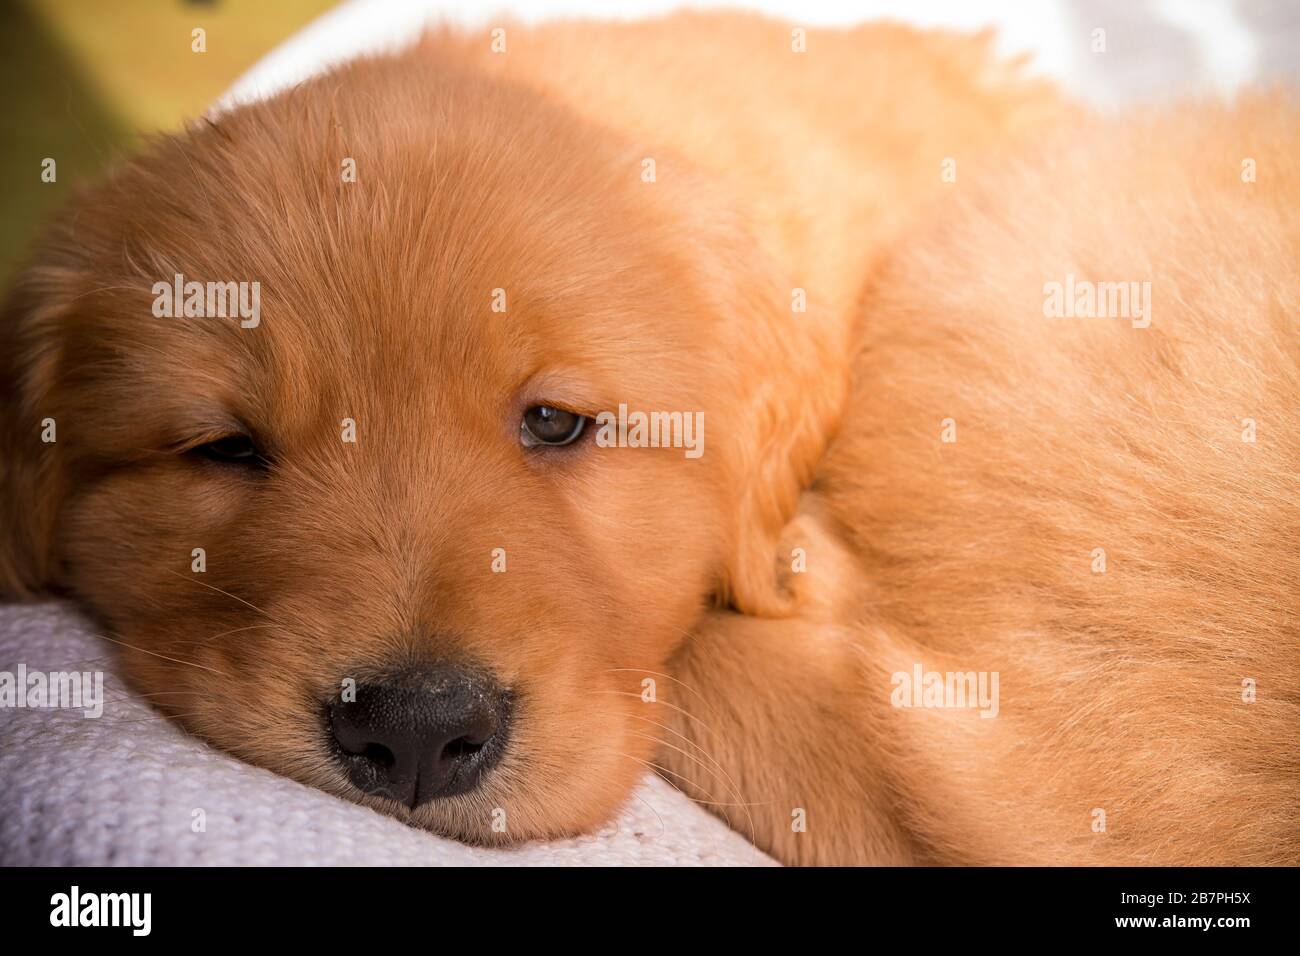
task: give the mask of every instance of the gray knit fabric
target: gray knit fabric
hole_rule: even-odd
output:
[[[114,671],[113,645],[96,637],[88,621],[64,605],[0,605],[0,671],[15,675],[21,663],[31,672],[104,671],[104,708],[100,718],[86,717],[82,710],[0,707],[0,865],[503,865],[761,865],[773,862],[708,813],[656,778],[647,778],[616,823],[600,835],[506,850],[476,849],[411,828],[391,818],[231,758],[187,734],[130,692]],[[194,832],[195,809],[204,811],[204,832]]]

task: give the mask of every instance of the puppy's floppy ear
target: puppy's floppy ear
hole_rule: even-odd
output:
[[[795,609],[783,583],[792,556],[777,553],[783,529],[795,513],[801,493],[807,488],[839,418],[847,389],[849,360],[846,332],[829,311],[810,303],[805,311],[794,311],[795,289],[753,241],[746,238],[730,243],[722,266],[728,275],[718,285],[728,290],[725,360],[729,366],[730,399],[724,433],[714,440],[725,447],[724,481],[731,529],[718,597],[742,612],[762,616],[784,616]]]
[[[64,479],[59,441],[62,424],[49,403],[56,362],[53,333],[55,313],[60,307],[40,287],[35,270],[19,278],[0,308],[0,596],[11,598],[31,597],[55,582],[54,526],[64,493]]]

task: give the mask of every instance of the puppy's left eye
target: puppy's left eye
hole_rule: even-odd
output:
[[[239,434],[224,437],[197,447],[193,452],[204,458],[221,463],[254,466],[259,466],[265,461],[250,436]]]
[[[521,425],[521,442],[526,448],[540,445],[559,446],[571,444],[582,434],[588,419],[583,416],[554,407],[541,405],[529,408],[525,413]]]

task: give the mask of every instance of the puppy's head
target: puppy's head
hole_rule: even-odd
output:
[[[468,840],[517,839],[583,830],[612,813],[652,753],[674,686],[659,673],[703,606],[716,597],[758,613],[780,608],[774,540],[814,462],[839,395],[823,346],[794,328],[789,294],[740,224],[682,164],[659,155],[654,181],[643,175],[646,153],[530,94],[428,64],[419,55],[361,63],[163,142],[78,200],[11,295],[4,319],[4,524],[0,571],[11,594],[60,586],[94,610],[136,685],[195,732],[243,758]],[[653,448],[630,416],[674,412]],[[632,435],[593,420],[624,405]]]

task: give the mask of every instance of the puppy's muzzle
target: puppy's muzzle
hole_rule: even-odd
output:
[[[413,809],[433,799],[466,793],[476,787],[485,772],[498,762],[505,748],[511,698],[488,673],[463,667],[445,666],[408,670],[356,685],[355,701],[332,702],[327,709],[327,726],[335,744],[335,753],[353,784],[367,794],[387,797]]]

